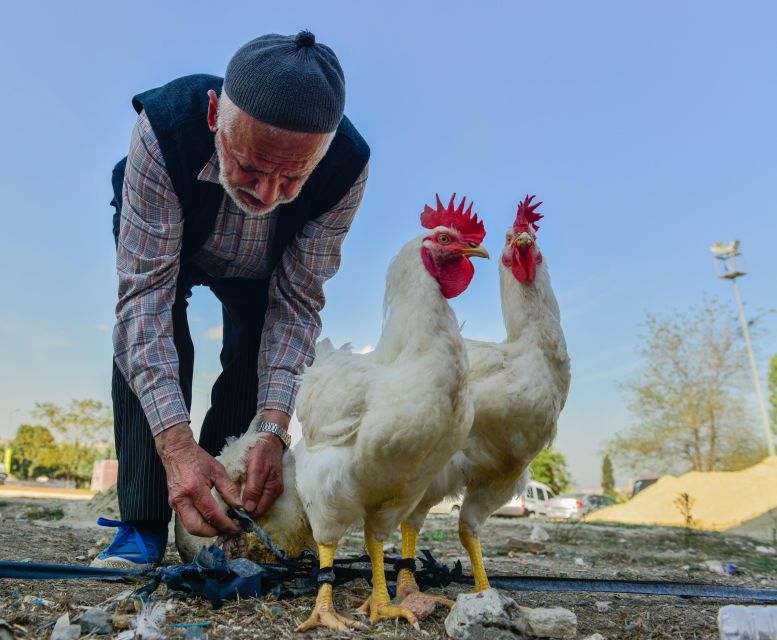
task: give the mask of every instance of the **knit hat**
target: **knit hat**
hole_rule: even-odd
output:
[[[281,128],[300,132],[327,133],[336,129],[343,115],[345,98],[344,76],[336,55],[330,48],[317,42],[313,33],[303,29],[295,37],[270,34],[259,37],[242,46],[229,62],[224,79],[224,91],[237,107],[260,121]]]

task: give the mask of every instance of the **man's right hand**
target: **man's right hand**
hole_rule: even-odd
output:
[[[211,488],[215,487],[226,504],[235,508],[242,508],[239,486],[229,478],[223,466],[196,443],[188,424],[181,423],[167,429],[155,437],[155,445],[166,472],[170,505],[180,518],[187,531],[196,536],[211,537],[220,534],[237,534],[240,530],[227,516],[211,494]]]

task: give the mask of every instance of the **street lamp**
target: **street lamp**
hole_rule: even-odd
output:
[[[774,438],[771,429],[765,403],[762,392],[760,380],[750,338],[741,297],[736,282],[737,278],[746,275],[746,269],[739,247],[739,241],[735,240],[727,244],[720,241],[713,244],[710,248],[715,266],[716,274],[719,278],[731,280],[739,313],[739,319],[749,358],[756,394],[758,400],[767,442],[768,453],[770,457],[775,456]]]

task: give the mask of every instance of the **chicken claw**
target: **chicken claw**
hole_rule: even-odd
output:
[[[376,539],[369,528],[365,527],[364,531],[365,543],[371,559],[372,571],[372,581],[373,591],[367,601],[358,610],[363,613],[369,610],[371,623],[380,620],[391,620],[401,618],[406,619],[416,630],[420,629],[416,616],[407,609],[391,604],[387,588],[384,569],[383,552],[383,542]]]
[[[445,597],[423,593],[418,586],[412,571],[403,568],[398,572],[396,590],[397,596],[408,598],[415,593],[414,599],[420,599],[442,604],[448,608],[452,607],[455,602]],[[402,545],[402,559],[411,559],[415,557],[418,531],[406,522],[401,523]],[[404,604],[405,600],[399,605]]]
[[[295,631],[304,632],[317,627],[324,627],[339,631],[346,631],[350,628],[366,632],[367,627],[360,622],[341,615],[336,612],[332,597],[333,588],[331,584],[323,583],[319,588],[314,609],[310,616]],[[332,567],[336,545],[327,545],[319,544],[320,569],[327,569]]]

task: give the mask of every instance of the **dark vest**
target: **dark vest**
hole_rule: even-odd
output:
[[[215,151],[215,136],[207,126],[208,89],[220,92],[224,80],[216,76],[197,74],[183,77],[133,97],[133,106],[138,113],[144,110],[156,135],[172,184],[180,202],[185,223],[181,254],[182,271],[191,267],[191,258],[203,245],[211,233],[225,192],[220,185],[197,180],[198,175]],[[366,166],[370,153],[369,147],[347,117],[343,116],[329,150],[308,179],[295,200],[279,206],[277,221],[271,248],[273,265],[277,264],[286,248],[306,222],[325,213],[342,199]],[[111,203],[116,209],[113,219],[113,233],[117,243],[118,237],[123,180],[126,157],[114,167],[112,179],[114,199]]]

